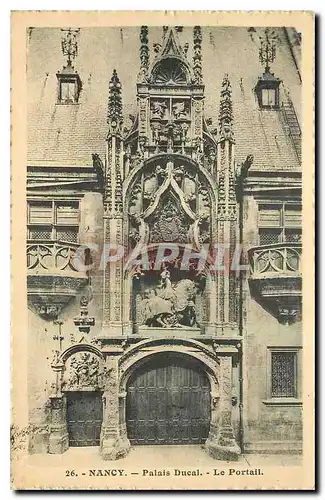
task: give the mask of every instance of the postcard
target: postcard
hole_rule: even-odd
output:
[[[200,12],[18,11],[12,13],[12,247],[12,395],[11,456],[12,488],[18,490],[314,490],[314,16],[313,12]]]

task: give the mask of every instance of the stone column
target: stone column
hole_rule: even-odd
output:
[[[239,446],[236,442],[232,425],[232,355],[224,353],[219,358],[219,373],[220,395],[219,400],[216,404],[217,415],[215,421],[211,421],[210,432],[204,447],[213,458],[221,460],[237,460],[241,452]]]
[[[110,355],[106,358],[104,370],[105,387],[103,395],[103,420],[100,439],[100,451],[101,455],[104,460],[115,460],[126,455],[130,448],[130,444],[125,433],[120,425],[120,415],[118,373],[118,357],[116,352],[110,352]]]
[[[206,297],[207,303],[207,314],[205,330],[205,335],[214,335],[216,331],[217,307],[217,286],[216,279],[214,274],[210,274],[207,276],[206,287]]]
[[[105,336],[123,335],[123,258],[122,256],[115,261],[107,262],[104,271],[103,304],[103,332]],[[104,216],[104,221],[105,227],[104,231],[105,237],[106,253],[111,245],[115,245],[119,248],[123,248],[123,219],[121,214],[114,214],[114,216]]]
[[[102,296],[103,277],[100,268],[103,249],[103,198],[102,193],[90,192],[84,195],[80,202],[80,217],[79,236],[80,244],[85,246],[89,245],[91,255],[92,267],[90,274],[90,282],[93,300],[95,298],[95,307],[97,312],[101,306]]]
[[[132,332],[132,319],[131,315],[132,311],[132,278],[129,272],[125,278],[124,276],[123,283],[123,335],[130,335]]]
[[[218,323],[223,331],[229,328],[235,328],[238,320],[237,315],[237,279],[236,270],[231,269],[233,257],[236,245],[237,207],[235,188],[235,145],[233,127],[232,95],[230,82],[226,74],[223,80],[220,98],[219,119],[219,135],[217,151],[217,176],[218,194],[217,217],[217,243],[225,246],[225,271],[218,271]]]
[[[67,427],[66,410],[66,397],[61,394],[50,396],[51,416],[50,432],[49,439],[49,453],[54,454],[60,454],[64,452],[68,449],[69,445],[68,431]]]

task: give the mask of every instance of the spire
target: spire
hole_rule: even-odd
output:
[[[123,120],[122,113],[122,107],[121,84],[117,74],[116,69],[114,69],[109,85],[109,95],[108,106],[107,121],[111,127],[111,132],[118,130],[121,126]]]
[[[193,65],[194,74],[195,82],[198,84],[202,84],[202,54],[201,50],[202,36],[201,27],[196,25],[193,29],[193,42],[194,46]]]
[[[148,74],[149,60],[148,35],[148,27],[146,26],[141,26],[140,37],[140,70],[139,77],[141,81],[145,80]]]
[[[223,79],[220,98],[219,119],[219,141],[225,140],[229,140],[234,142],[232,124],[233,126],[233,119],[232,96],[231,86],[227,73]]]

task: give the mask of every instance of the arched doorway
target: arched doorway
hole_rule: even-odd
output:
[[[134,372],[130,376],[127,386],[126,415],[127,433],[131,444],[197,444],[204,443],[209,434],[210,424],[210,383],[201,363],[190,356],[179,353],[163,352],[152,356]]]

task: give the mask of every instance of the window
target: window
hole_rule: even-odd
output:
[[[48,240],[74,242],[78,242],[79,220],[79,201],[30,201],[28,204],[28,239],[39,240]]]
[[[258,100],[259,107],[261,108],[277,110],[279,107],[279,91],[280,79],[276,77],[272,73],[268,72],[263,74],[263,76],[259,78],[255,88],[256,95]]]
[[[273,89],[269,89],[265,88],[266,89],[262,89],[262,106],[265,107],[274,107],[276,104],[276,92],[274,88]]]
[[[294,398],[297,397],[297,352],[271,352],[271,397],[275,397],[279,398],[286,397],[290,397]]]
[[[282,346],[280,347],[267,347],[267,367],[266,374],[267,378],[266,397],[263,401],[264,405],[277,406],[294,406],[301,405],[301,349],[299,346],[291,347]]]
[[[80,78],[77,72],[74,72],[72,66],[68,66],[62,70],[62,72],[57,73],[58,85],[58,104],[77,104],[79,99],[80,92],[82,88],[82,83]]]
[[[263,203],[259,205],[259,219],[258,223],[259,229],[259,245],[268,245],[287,242],[293,243],[297,243],[301,242],[301,205],[294,203],[284,203],[280,204],[274,203]]]
[[[60,96],[60,101],[63,102],[68,103],[68,102],[72,103],[76,102],[76,95],[75,82],[71,81],[62,81],[61,83]]]

